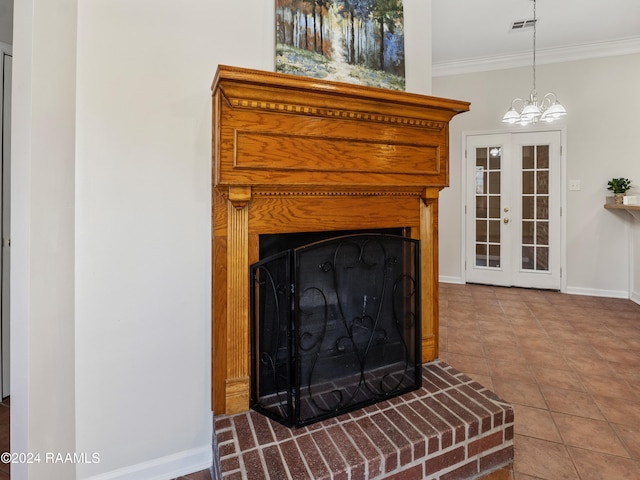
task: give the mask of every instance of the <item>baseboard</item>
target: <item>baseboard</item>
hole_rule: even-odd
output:
[[[96,476],[89,477],[90,480],[164,480],[176,478],[192,473],[208,469],[212,466],[212,445],[206,445],[204,446],[162,457],[149,461],[104,473]]]
[[[603,297],[614,298],[629,299],[630,295],[628,291],[603,290],[599,289],[592,289],[577,287],[567,287],[566,293],[570,294],[588,296]]]
[[[567,287],[566,294],[601,297],[631,299],[636,303],[640,304],[640,293],[634,293],[630,295],[627,291],[604,290],[598,289],[593,289],[577,287]],[[465,284],[461,277],[443,276],[439,276],[439,283],[458,284]]]
[[[461,277],[441,276],[439,276],[439,282],[442,283],[459,284],[463,284],[465,283],[462,279]]]

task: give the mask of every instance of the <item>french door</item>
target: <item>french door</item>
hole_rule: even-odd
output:
[[[561,222],[561,135],[559,131],[466,136],[467,167],[466,216],[466,281],[474,283],[560,290],[561,284],[561,244],[560,240]]]

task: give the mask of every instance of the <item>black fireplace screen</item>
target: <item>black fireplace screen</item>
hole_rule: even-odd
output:
[[[421,384],[421,342],[419,241],[405,237],[383,234],[360,234],[339,237],[288,250],[251,265],[252,379],[251,400],[252,408],[287,426],[302,426],[347,412],[419,388]]]

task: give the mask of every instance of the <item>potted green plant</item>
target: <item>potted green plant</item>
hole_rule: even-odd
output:
[[[628,190],[631,188],[631,181],[627,178],[613,178],[608,181],[608,190],[611,190],[614,194],[614,201],[617,206],[623,204],[623,198]]]

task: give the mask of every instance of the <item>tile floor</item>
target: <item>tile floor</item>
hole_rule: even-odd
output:
[[[512,467],[498,471],[482,480],[640,480],[640,306],[627,300],[566,295],[553,292],[472,285],[440,284],[440,358],[490,388],[513,405],[515,410],[515,460]],[[9,399],[0,404],[0,451],[7,451],[9,444]],[[209,470],[182,476],[179,480],[211,480]],[[7,466],[0,463],[0,480],[10,479]]]
[[[472,285],[440,284],[440,358],[491,389],[515,407],[515,457],[513,466],[484,478],[494,480],[572,479],[587,480],[640,480],[640,306],[628,300],[566,295],[554,292]]]

